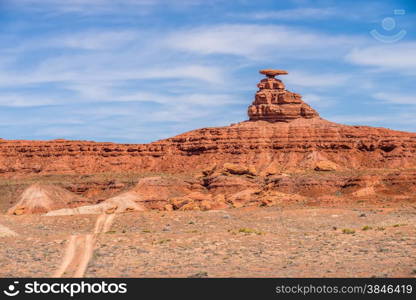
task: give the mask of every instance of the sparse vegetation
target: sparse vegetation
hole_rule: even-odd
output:
[[[342,233],[345,234],[355,234],[355,230],[347,228],[346,228],[342,230]]]
[[[200,271],[202,272],[199,272],[188,277],[189,278],[199,278],[206,277],[208,276],[208,272],[204,271]]]
[[[365,225],[367,226],[363,226],[362,229],[364,231],[370,230],[373,229],[371,226]]]
[[[158,242],[160,244],[164,244],[171,241],[171,239],[163,239]]]
[[[251,234],[255,234],[260,235],[264,234],[264,233],[255,229],[247,228],[241,228],[237,231],[240,233]]]

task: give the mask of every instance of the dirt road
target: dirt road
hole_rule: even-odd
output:
[[[71,235],[68,242],[62,262],[60,266],[53,275],[53,277],[75,277],[79,278],[84,276],[86,269],[94,251],[98,236],[102,233],[108,232],[111,226],[115,216],[114,214],[107,215],[106,213],[102,215],[99,215],[96,221],[93,233],[91,234],[75,235]]]

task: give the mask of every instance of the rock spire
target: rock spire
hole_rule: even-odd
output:
[[[248,109],[249,120],[252,121],[263,120],[271,122],[287,122],[301,118],[309,119],[319,117],[319,114],[307,104],[303,101],[301,95],[286,90],[283,82],[279,79],[275,78],[275,76],[288,74],[288,72],[283,70],[266,69],[258,71],[267,77],[263,79],[257,85],[259,89],[256,93],[255,99]]]

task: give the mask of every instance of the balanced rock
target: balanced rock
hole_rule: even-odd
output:
[[[319,114],[307,104],[302,101],[301,95],[291,92],[286,90],[284,83],[280,79],[276,79],[275,76],[289,74],[285,71],[279,70],[266,69],[259,72],[267,76],[267,78],[262,79],[258,85],[259,90],[256,93],[254,102],[248,107],[248,113],[250,121],[263,120],[271,122],[287,122],[292,120],[302,118],[308,119],[320,117]]]

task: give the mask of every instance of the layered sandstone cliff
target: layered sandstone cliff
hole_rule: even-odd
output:
[[[264,72],[268,76],[259,83],[255,99],[248,112],[250,120],[229,126],[197,129],[171,138],[147,144],[123,144],[60,140],[50,141],[16,141],[0,140],[0,174],[4,176],[30,176],[38,174],[84,174],[108,172],[121,172],[166,171],[175,173],[199,171],[207,166],[207,162],[221,165],[227,162],[254,166],[259,170],[265,169],[271,164],[277,164],[283,168],[314,169],[319,162],[328,161],[341,169],[392,168],[416,168],[416,134],[366,126],[348,126],[327,121],[319,117],[319,114],[303,101],[300,95],[285,90],[283,83],[274,76],[269,69]]]
[[[303,118],[305,119],[318,118],[319,114],[307,104],[302,99],[301,95],[286,90],[284,83],[280,80],[275,78],[276,75],[284,75],[288,72],[280,70],[262,70],[261,73],[267,76],[267,78],[261,80],[259,84],[257,85],[259,89],[256,94],[254,102],[248,107],[249,121],[263,120],[271,122],[288,122],[296,119]]]
[[[288,73],[280,70],[262,70],[267,77],[261,80],[253,102],[248,109],[249,120],[231,126],[198,129],[170,138],[147,144],[123,144],[60,140],[46,141],[16,141],[0,140],[0,176],[13,178],[2,178],[0,201],[7,202],[9,214],[40,213],[50,211],[51,215],[107,213],[143,210],[203,210],[250,206],[293,205],[333,205],[355,203],[414,203],[416,188],[416,134],[366,126],[346,126],[322,119],[319,114],[303,101],[301,96],[286,90],[283,83],[274,76]],[[56,189],[48,185],[26,185],[37,181],[57,185]],[[17,190],[27,188],[19,198]]]

